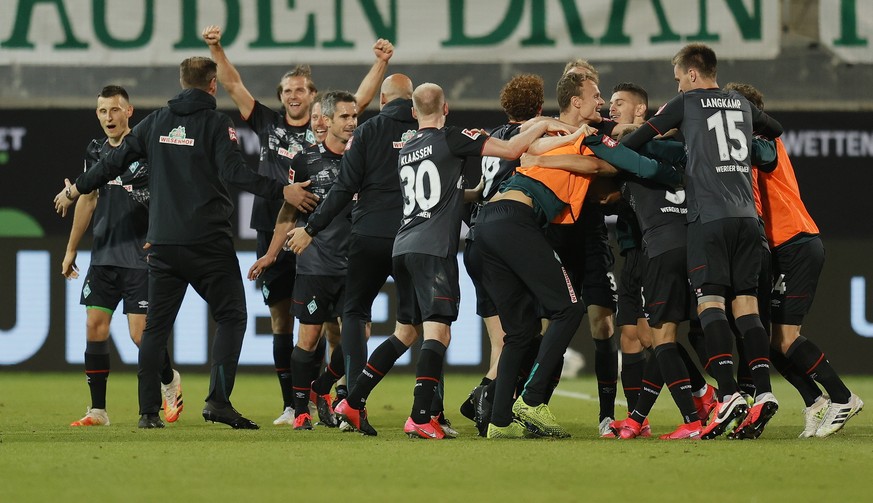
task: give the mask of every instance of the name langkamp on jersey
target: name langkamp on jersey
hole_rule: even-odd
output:
[[[401,162],[403,165],[407,165],[413,162],[419,161],[428,157],[432,155],[433,151],[433,147],[429,145],[422,148],[403,155],[401,158]]]
[[[721,98],[704,98],[700,100],[702,108],[724,108],[741,109],[742,107],[741,100],[737,99]]]

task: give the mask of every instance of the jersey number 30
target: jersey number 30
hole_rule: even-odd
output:
[[[438,169],[432,161],[427,159],[418,164],[418,171],[409,165],[402,166],[399,173],[403,192],[404,205],[403,210],[404,216],[408,217],[415,213],[416,204],[420,211],[428,211],[439,202],[441,191],[441,183]]]

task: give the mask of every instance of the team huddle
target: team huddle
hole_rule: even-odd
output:
[[[818,229],[802,204],[794,172],[781,140],[782,126],[763,111],[763,94],[748,84],[717,85],[716,54],[704,44],[687,44],[672,61],[679,94],[648,119],[648,93],[636,83],[615,85],[606,118],[597,69],[585,60],[570,61],[557,83],[558,117],[543,117],[543,78],[528,74],[514,76],[499,96],[509,122],[491,131],[445,125],[449,109],[441,86],[386,72],[394,46],[381,38],[373,46],[376,61],[355,92],[317,90],[308,66],[299,66],[282,76],[276,90],[283,111],[275,111],[253,98],[221,47],[221,29],[211,25],[202,32],[212,58],[191,57],[180,64],[182,92],[131,129],[132,106],[124,88],[107,85],[98,96],[97,114],[107,138],[89,144],[84,172],[53,199],[62,216],[78,198],[62,274],[77,277],[76,249],[94,215],[94,251],[80,301],[88,310],[85,367],[92,407],[73,426],[108,426],[109,321],[122,300],[133,340],[139,347],[139,428],[163,428],[183,411],[180,373],[172,368],[167,340],[189,284],[206,300],[216,324],[209,392],[201,415],[237,429],[259,429],[230,403],[246,322],[244,293],[229,220],[233,207],[227,184],[255,194],[250,227],[257,231],[257,260],[249,270],[271,312],[274,362],[284,404],[274,424],[310,431],[316,424],[376,436],[366,410],[366,400],[400,357],[421,337],[411,411],[403,431],[414,439],[456,438],[443,404],[443,365],[460,305],[458,254],[463,221],[468,224],[463,262],[476,288],[476,313],[483,318],[491,342],[490,369],[459,409],[486,439],[571,436],[548,406],[560,379],[564,355],[586,313],[594,342],[600,437],[627,439],[652,436],[648,415],[665,384],[678,408],[681,424],[660,439],[757,439],[780,407],[770,383],[771,364],[797,389],[805,403],[803,437],[832,435],[864,407],[861,399],[847,388],[821,350],[799,330],[810,309],[825,256]],[[394,333],[367,356],[372,306],[389,275],[395,279],[398,301]],[[258,170],[246,167],[231,119],[215,110],[218,84],[222,86],[261,141]],[[616,236],[624,265],[616,278],[605,218],[606,213],[617,215]],[[358,126],[358,115],[378,94],[380,113]],[[629,411],[619,419],[615,406],[619,372]],[[464,165],[470,160],[482,166],[482,178],[465,184]],[[692,355],[676,340],[682,322],[687,322]],[[707,383],[701,367],[717,384]]]

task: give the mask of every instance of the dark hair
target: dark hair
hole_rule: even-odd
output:
[[[331,91],[324,93],[320,101],[322,109],[322,116],[333,118],[337,103],[356,103],[356,99],[354,95],[346,91]]]
[[[582,86],[587,79],[597,83],[592,76],[586,73],[565,73],[560,79],[557,85],[557,93],[558,103],[560,111],[564,111],[569,107],[572,97],[580,96]]]
[[[208,90],[212,80],[216,78],[217,72],[217,65],[212,59],[198,56],[185,59],[180,65],[180,80],[184,88],[197,88],[203,90]]]
[[[735,91],[742,95],[751,103],[760,110],[764,110],[764,105],[763,100],[764,96],[762,92],[750,84],[731,82],[724,86],[724,91]]]
[[[694,69],[704,77],[712,79],[716,78],[717,70],[717,58],[715,52],[707,45],[700,43],[693,43],[685,46],[673,57],[672,64],[677,65],[685,71]]]
[[[307,81],[307,87],[311,93],[317,93],[318,90],[312,79],[311,66],[303,64],[305,65],[296,65],[295,68],[285,73],[280,80],[276,87],[277,97],[281,102],[282,98],[282,84],[286,79],[294,77],[304,77]]]
[[[124,100],[129,102],[129,96],[127,92],[123,87],[116,85],[106,85],[100,92],[97,96],[99,98],[110,98],[116,96],[121,96]]]
[[[645,89],[638,85],[634,83],[628,82],[624,82],[616,85],[613,89],[613,93],[622,92],[627,92],[632,94],[638,97],[648,109],[648,95]]]

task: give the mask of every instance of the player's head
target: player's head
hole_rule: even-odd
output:
[[[329,91],[323,95],[320,103],[323,119],[327,128],[327,139],[335,139],[344,144],[348,142],[357,126],[357,120],[358,114],[355,96],[348,92],[344,91]]]
[[[646,113],[648,109],[648,96],[646,91],[641,86],[628,82],[624,82],[615,86],[609,104],[609,112],[610,118],[618,124],[639,124],[644,122]]]
[[[217,72],[217,65],[212,59],[204,57],[192,57],[184,60],[180,65],[180,83],[183,89],[187,89],[194,88],[202,90],[214,95],[217,90],[216,78]]]
[[[103,130],[105,134],[110,140],[110,144],[116,144],[129,130],[129,119],[133,113],[133,108],[129,102],[129,97],[127,92],[123,87],[115,85],[108,85],[101,90],[97,97],[97,103],[96,114]]]
[[[674,78],[678,84],[679,93],[695,89],[717,87],[715,83],[717,76],[717,60],[715,52],[707,45],[700,43],[693,43],[685,46],[673,57],[672,62],[674,66]]]
[[[500,95],[500,102],[503,109],[511,121],[520,122],[528,120],[541,114],[544,98],[544,81],[540,76],[532,74],[520,74],[512,78],[502,89]]]
[[[723,89],[725,91],[735,91],[744,96],[749,102],[760,110],[764,109],[763,93],[753,86],[749,84],[743,83],[732,82],[725,85]]]
[[[441,87],[432,83],[425,83],[416,87],[412,95],[413,105],[413,113],[419,121],[440,116],[444,116],[448,114],[448,107]]]
[[[297,121],[308,119],[311,105],[314,100],[317,93],[317,88],[312,80],[311,70],[308,65],[299,65],[283,75],[277,87],[277,96],[284,108],[288,117],[292,120]]]
[[[316,143],[322,143],[327,135],[327,128],[322,111],[321,102],[322,94],[318,93],[310,107],[310,127],[316,139]]]
[[[380,91],[380,108],[386,104],[396,99],[403,99],[407,100],[412,97],[413,89],[413,84],[410,78],[403,74],[391,74],[383,80]]]
[[[599,84],[599,73],[591,63],[584,59],[577,59],[569,61],[565,66],[563,74],[574,73],[586,74],[595,84]]]
[[[573,120],[573,122],[585,123],[599,119],[599,108],[604,104],[597,84],[587,73],[567,73],[562,76],[557,85],[557,95],[559,108],[562,116]]]

